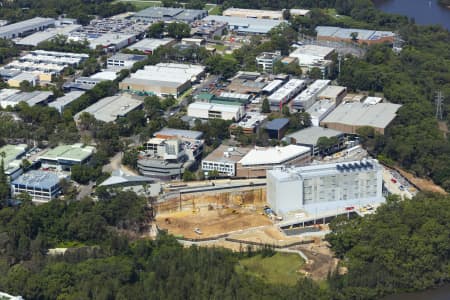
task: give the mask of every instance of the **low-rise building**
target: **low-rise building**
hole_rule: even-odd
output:
[[[238,122],[230,125],[230,132],[232,133],[236,133],[236,131],[242,129],[242,133],[249,135],[256,133],[257,129],[262,125],[267,118],[267,116],[259,113],[257,112],[247,112],[243,118]]]
[[[305,111],[310,115],[311,119],[312,126],[319,126],[321,121],[333,111],[336,107],[336,102],[331,100],[320,100],[316,102],[310,107]]]
[[[36,17],[34,18],[15,23],[3,26],[0,27],[0,38],[7,39],[13,39],[18,37],[22,37],[30,34],[34,32],[41,31],[49,27],[53,27],[55,24],[55,19],[47,18]]]
[[[344,28],[328,26],[317,26],[316,29],[317,35],[317,39],[327,41],[350,42],[356,42],[360,44],[366,44],[370,45],[382,43],[393,43],[395,38],[395,33],[388,31],[381,31],[361,29],[349,28]]]
[[[160,47],[164,47],[172,45],[175,43],[175,40],[170,38],[155,39],[153,38],[146,38],[141,40],[136,43],[129,46],[127,49],[140,51],[146,54],[153,54],[156,49]]]
[[[223,22],[220,22],[212,20],[213,21],[197,20],[199,21],[194,21],[191,25],[191,35],[201,37],[205,39],[213,39],[218,36],[218,37],[222,36],[223,33],[227,27],[227,23]]]
[[[234,32],[238,34],[267,34],[271,30],[277,26],[285,22],[281,20],[261,19],[246,18],[225,16],[210,15],[203,19],[206,21],[212,21],[226,23],[228,24],[228,30]]]
[[[340,104],[343,100],[347,94],[347,88],[342,86],[329,85],[325,87],[325,89],[318,94],[317,97],[318,100],[328,100],[336,103],[336,105]]]
[[[189,105],[187,111],[187,116],[202,119],[215,119],[232,120],[239,121],[245,113],[243,106],[234,105],[218,104],[202,102],[194,102]]]
[[[290,9],[290,15],[293,16],[310,17],[311,15],[311,11],[307,9]]]
[[[257,147],[251,150],[240,160],[236,166],[236,177],[265,177],[267,171],[279,166],[294,166],[307,164],[311,162],[311,155],[310,148],[296,145],[288,145],[283,147],[276,146],[276,147],[261,148]]]
[[[274,139],[282,139],[284,135],[288,128],[289,123],[289,119],[287,118],[278,118],[270,121],[265,125],[265,129],[268,134],[269,138]]]
[[[197,65],[178,64],[170,63],[160,63],[156,65],[145,66],[143,70],[139,70],[123,80],[123,81],[119,83],[119,88],[123,91],[135,94],[144,95],[152,95],[165,96],[170,95],[177,97],[191,87],[192,83],[198,81],[203,76],[205,70],[203,66]]]
[[[394,119],[398,110],[402,106],[397,104],[387,103],[370,104],[364,103],[355,102],[351,103],[343,103],[338,106],[324,119],[320,123],[321,126],[345,132],[345,133],[356,134],[358,129],[366,126],[374,128],[377,133],[384,134],[385,130]]]
[[[288,143],[303,146],[310,147],[312,156],[316,156],[320,154],[320,150],[318,144],[320,138],[325,137],[329,139],[333,138],[337,141],[332,145],[330,145],[329,149],[322,149],[329,153],[341,150],[345,147],[345,133],[335,130],[327,128],[312,126],[293,133],[287,135],[285,138],[288,142]]]
[[[383,203],[385,200],[382,194],[382,168],[376,160],[368,160],[339,163],[325,164],[321,164],[292,168],[278,168],[267,172],[267,201],[272,209],[279,215],[285,215],[291,212],[300,211],[305,211],[309,213],[318,215],[327,212],[333,212],[337,213],[348,208],[362,207],[363,205]]]
[[[332,57],[335,52],[334,48],[315,45],[302,45],[297,47],[294,51],[289,54],[290,57],[298,58],[299,65],[306,73],[314,68],[320,69],[324,77],[329,73],[332,62]]]
[[[9,86],[12,87],[19,88],[22,82],[27,82],[33,87],[39,85],[39,76],[32,73],[24,72],[23,72],[11,78],[7,81]]]
[[[21,159],[25,154],[28,147],[26,144],[19,144],[17,145],[6,145],[0,148],[0,153],[4,153],[3,161],[4,167],[4,171],[7,176],[9,180],[14,180],[24,172],[21,167],[22,163]]]
[[[100,35],[96,38],[89,40],[89,45],[91,49],[95,49],[98,47],[102,48],[105,52],[114,52],[126,47],[130,45],[136,41],[136,33],[129,33],[125,34],[121,33],[106,33]]]
[[[124,117],[130,112],[139,108],[142,107],[143,103],[141,100],[133,99],[130,95],[124,94],[104,98],[83,110],[75,115],[74,118],[78,121],[80,117],[83,113],[88,113],[92,115],[96,119],[100,121],[107,122],[114,122],[117,118]]]
[[[231,79],[231,83],[225,88],[226,91],[234,93],[245,94],[251,94],[256,95],[260,93],[264,87],[268,84],[266,80],[262,77],[260,73],[256,72],[248,72],[240,71]]]
[[[98,185],[112,190],[112,192],[118,189],[125,191],[132,191],[139,195],[143,195],[153,197],[155,197],[159,195],[161,191],[161,183],[157,182],[153,179],[148,177],[142,176],[129,175],[120,170],[117,170],[112,172],[111,176],[100,184]]]
[[[72,91],[67,93],[63,96],[48,104],[49,107],[52,107],[56,109],[60,113],[62,113],[66,107],[79,98],[86,92],[83,91]]]
[[[154,133],[154,137],[162,139],[181,139],[196,140],[200,140],[203,136],[203,132],[199,131],[191,130],[185,130],[181,129],[169,128],[166,127],[161,130],[157,132]]]
[[[43,168],[49,168],[61,170],[70,170],[73,165],[79,165],[84,164],[88,162],[92,156],[94,152],[94,147],[86,146],[81,145],[83,144],[75,144],[71,145],[61,145],[49,150],[38,157],[38,159],[41,163]]]
[[[309,86],[297,96],[293,100],[291,104],[292,109],[299,111],[305,110],[310,108],[314,104],[321,92],[325,90],[331,81],[329,80],[317,80]]]
[[[107,59],[107,68],[112,70],[116,70],[129,69],[137,62],[145,60],[147,57],[144,55],[129,54],[121,53],[117,53]]]
[[[21,92],[11,92],[9,96],[5,97],[4,98],[0,96],[0,105],[2,108],[6,108],[9,106],[14,107],[21,102],[25,102],[30,106],[38,105],[42,105],[48,103],[53,97],[53,93],[48,91]],[[16,91],[18,90],[13,90]]]
[[[225,145],[221,145],[214,150],[205,158],[202,161],[201,167],[205,175],[211,175],[211,172],[215,172],[217,171],[220,175],[233,177],[236,176],[237,164],[252,148],[236,147],[232,147]]]
[[[132,18],[136,20],[151,22],[160,21],[168,22],[173,21],[178,21],[187,23],[191,23],[197,20],[202,19],[208,15],[208,12],[205,10],[200,10],[179,8],[161,7],[150,7],[136,13]]]
[[[272,94],[268,98],[268,100],[272,110],[281,111],[283,105],[287,103],[300,92],[306,87],[306,81],[299,79],[291,79],[285,84],[279,88]]]
[[[283,11],[265,10],[252,9],[234,8],[229,8],[225,10],[224,10],[222,14],[223,16],[234,17],[245,18],[258,19],[262,19],[267,20],[265,19],[276,20],[283,20]]]
[[[11,192],[13,197],[17,197],[19,195],[23,193],[29,194],[34,202],[48,202],[53,199],[57,197],[61,192],[60,179],[57,174],[53,172],[32,170],[22,175],[11,182]]]
[[[266,72],[271,73],[273,72],[273,68],[275,63],[282,58],[281,53],[281,52],[277,51],[279,52],[264,52],[257,56],[256,59],[257,66]]]
[[[36,32],[32,34],[17,41],[16,44],[24,46],[30,46],[37,47],[40,43],[51,40],[57,36],[68,36],[73,32],[81,28],[82,26],[78,24],[69,24],[64,26],[58,26],[54,28],[49,28],[43,31]]]

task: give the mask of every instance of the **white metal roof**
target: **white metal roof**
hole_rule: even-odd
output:
[[[257,148],[253,149],[238,162],[244,166],[257,165],[267,165],[282,164],[288,161],[306,153],[310,153],[310,148],[302,146],[294,145],[290,145],[283,147]]]

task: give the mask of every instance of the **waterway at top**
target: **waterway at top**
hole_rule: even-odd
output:
[[[416,24],[428,25],[439,24],[450,30],[450,8],[445,7],[438,4],[438,0],[373,0],[375,6],[384,12],[404,15],[415,19]]]

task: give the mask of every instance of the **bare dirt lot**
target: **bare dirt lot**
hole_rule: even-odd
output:
[[[233,234],[230,235],[229,238],[245,241],[260,243],[265,244],[282,246],[294,243],[303,239],[298,237],[287,236],[283,233],[275,226],[267,226],[262,228],[251,229]]]
[[[441,187],[435,184],[433,181],[426,179],[415,177],[414,175],[399,168],[395,168],[400,172],[400,174],[406,178],[420,189],[420,190],[433,192],[443,194],[447,194],[445,190]]]
[[[168,230],[169,233],[189,238],[202,238],[216,236],[227,233],[240,230],[244,230],[249,228],[263,226],[272,224],[272,222],[258,211],[245,208],[225,208],[219,209],[199,211],[195,213],[191,211],[185,211],[165,214],[161,214],[156,217],[156,222],[159,228]],[[201,234],[194,232],[196,228],[200,228]]]

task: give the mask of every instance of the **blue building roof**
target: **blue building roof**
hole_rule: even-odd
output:
[[[269,130],[280,130],[287,126],[289,122],[289,119],[287,118],[279,118],[271,121],[266,124],[266,129]]]
[[[27,173],[22,175],[16,179],[11,183],[14,185],[20,185],[24,186],[37,188],[42,189],[49,189],[58,184],[60,180],[56,174],[51,172],[41,171],[32,170]]]

